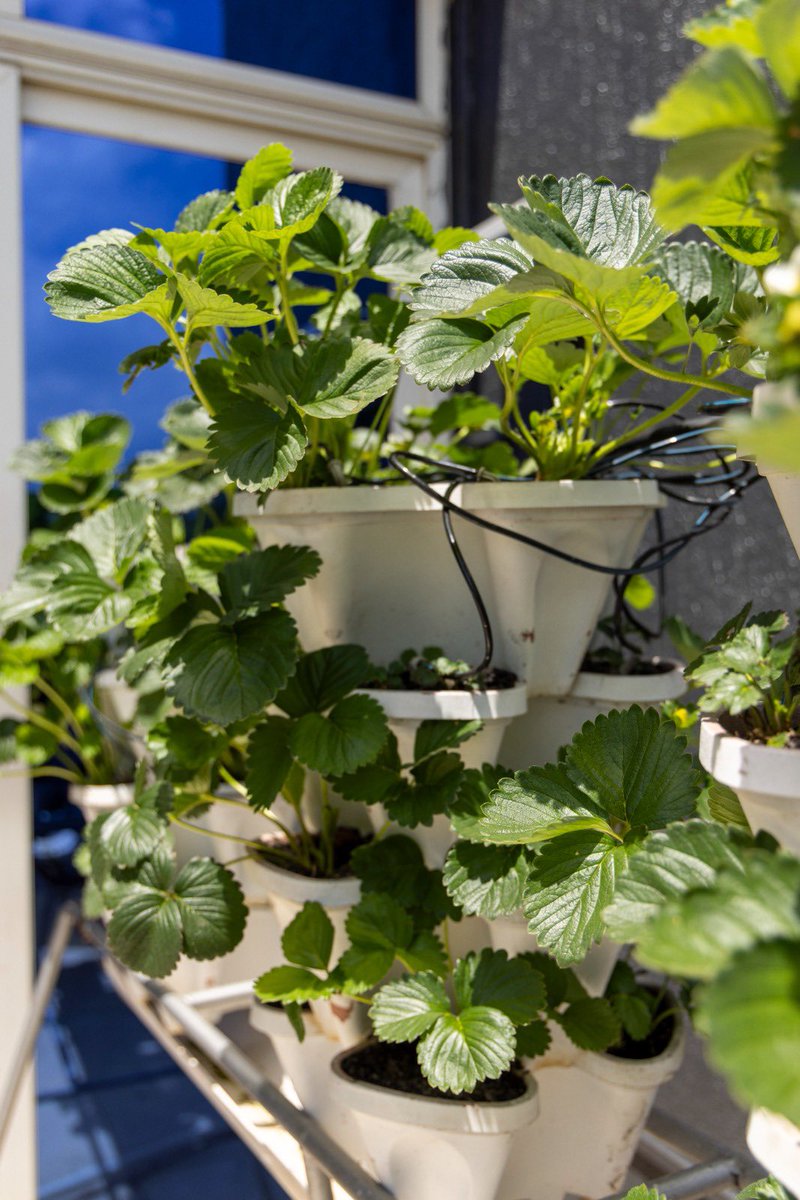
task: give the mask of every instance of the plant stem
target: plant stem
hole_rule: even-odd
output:
[[[277,279],[281,300],[282,313],[288,334],[293,345],[299,345],[299,333],[295,317],[291,306],[288,288],[288,282],[286,274],[288,243],[282,242],[280,253],[280,266]]]
[[[54,736],[58,739],[58,743],[67,746],[81,759],[81,763],[84,764],[83,752],[79,742],[66,731],[33,710],[20,704],[4,689],[0,689],[0,694],[8,705],[23,716],[33,724]]]
[[[38,676],[32,685],[44,694],[60,711],[69,725],[71,725],[78,737],[82,737],[84,732],[80,722],[73,710],[54,688],[50,686],[42,676]]]
[[[33,779],[38,778],[55,778],[79,785],[84,785],[88,782],[85,777],[71,771],[54,766],[15,771],[0,771],[0,779],[21,778]]]
[[[640,424],[628,430],[615,439],[598,448],[596,455],[598,459],[611,452],[628,442],[639,437],[646,432],[667,420],[681,410],[702,388],[692,385],[685,391],[669,406]]]
[[[626,349],[623,343],[618,340],[599,314],[594,314],[590,317],[597,323],[600,331],[614,350],[627,362],[643,373],[668,382],[688,384],[698,390],[705,388],[721,392],[727,395],[739,396],[752,394],[745,389],[720,382],[704,376],[695,376],[658,367],[636,357]]]
[[[220,777],[230,786],[242,796],[248,799],[249,795],[246,787],[231,774],[229,770],[220,764],[219,769]]]
[[[216,414],[215,409],[201,387],[188,354],[186,343],[188,336],[188,330],[185,338],[181,338],[172,326],[163,322],[159,322],[177,351],[181,365],[198,399],[212,418]]]

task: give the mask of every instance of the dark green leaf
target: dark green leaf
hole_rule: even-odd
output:
[[[300,717],[310,712],[322,713],[347,696],[355,688],[362,684],[369,671],[369,661],[365,650],[360,646],[343,644],[317,650],[303,655],[294,675],[278,699],[277,704],[291,717]]]
[[[283,787],[294,758],[288,745],[292,722],[276,715],[270,715],[252,731],[248,744],[247,767],[245,779],[250,805],[260,810],[269,809]]]
[[[378,702],[364,695],[351,695],[337,702],[326,716],[312,711],[297,719],[290,738],[292,753],[306,766],[323,774],[336,776],[348,773],[373,760],[380,751],[388,732],[385,715]]]
[[[619,1017],[608,1001],[602,998],[588,998],[572,1002],[565,1010],[555,1012],[553,1016],[573,1043],[580,1048],[600,1053],[619,1040],[621,1033],[621,1023]]]
[[[333,945],[334,931],[331,920],[321,905],[315,902],[307,902],[282,933],[281,944],[285,956],[289,962],[300,966],[324,971],[328,968]]]
[[[322,561],[316,551],[303,546],[271,546],[263,550],[237,557],[224,565],[219,576],[220,596],[227,613],[235,619],[253,616],[282,601],[309,579],[318,574]]]
[[[283,414],[260,399],[239,397],[217,411],[208,441],[208,451],[217,466],[245,491],[265,491],[276,487],[293,472],[303,457],[309,439],[301,416],[290,405]]]

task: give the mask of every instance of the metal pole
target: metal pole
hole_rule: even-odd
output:
[[[649,1180],[646,1185],[668,1200],[699,1200],[729,1185],[738,1181],[739,1163],[735,1158],[724,1158],[707,1163],[701,1163],[661,1179]],[[625,1200],[627,1190],[604,1200]]]
[[[30,1007],[7,1079],[0,1105],[0,1148],[7,1133],[21,1085],[34,1053],[36,1041],[44,1016],[61,969],[63,958],[73,932],[80,918],[80,908],[73,902],[69,902],[59,910],[40,965]]]

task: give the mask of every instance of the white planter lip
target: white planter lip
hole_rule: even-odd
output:
[[[134,795],[134,786],[131,782],[117,784],[70,784],[68,795],[71,802],[79,806],[85,805],[97,810],[112,812],[131,803]]]
[[[454,503],[470,511],[492,509],[505,510],[611,508],[638,506],[661,508],[667,503],[654,480],[578,480],[463,483],[455,489],[451,498]],[[259,496],[249,493],[238,493],[235,500],[235,512],[239,515],[313,516],[318,514],[426,511],[441,512],[441,505],[418,487],[409,483],[393,485],[355,485],[340,487],[281,489],[271,492],[266,505],[259,504]],[[432,484],[433,489],[443,493],[449,484]]]
[[[685,1022],[682,1013],[677,1013],[671,1041],[660,1054],[648,1059],[632,1059],[588,1051],[580,1052],[575,1064],[588,1073],[614,1086],[631,1089],[652,1090],[673,1076],[679,1068],[685,1050],[686,1034]]]
[[[253,855],[253,861],[267,874],[266,889],[302,906],[307,901],[315,901],[329,909],[346,908],[357,904],[360,898],[361,881],[353,875],[337,879],[320,879],[293,872]]]
[[[574,698],[601,702],[618,701],[625,704],[642,703],[651,703],[655,700],[677,699],[689,689],[683,674],[683,665],[676,660],[656,658],[650,660],[655,663],[663,663],[668,666],[668,670],[646,674],[615,675],[598,672],[580,671],[571,690],[565,699]]]
[[[442,1100],[402,1092],[353,1079],[344,1072],[341,1062],[355,1051],[356,1047],[344,1051],[332,1060],[333,1087],[340,1095],[341,1101],[354,1110],[379,1119],[455,1133],[494,1134],[510,1133],[530,1123],[540,1111],[536,1080],[528,1073],[524,1073],[525,1093],[514,1100],[495,1102],[476,1102],[465,1099]]]
[[[699,752],[700,762],[718,781],[727,785],[734,790],[741,789],[790,800],[800,799],[800,749],[773,747],[749,741],[727,732],[721,724],[713,719],[704,717],[701,722]]]
[[[481,720],[506,719],[521,715],[527,710],[527,686],[523,683],[518,683],[508,688],[484,690],[441,690],[362,688],[357,693],[371,697],[380,703],[389,719],[434,720]]]

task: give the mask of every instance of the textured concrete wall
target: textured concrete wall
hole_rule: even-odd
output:
[[[490,198],[507,200],[517,196],[516,178],[521,174],[553,172],[560,175],[583,171],[646,188],[659,162],[660,143],[631,137],[625,130],[632,115],[648,109],[697,50],[679,34],[684,21],[709,7],[704,0],[506,0]],[[697,540],[669,570],[668,605],[704,632],[710,632],[751,597],[758,606],[796,608],[800,603],[800,567],[764,480],[750,490],[735,513],[718,532]]]

